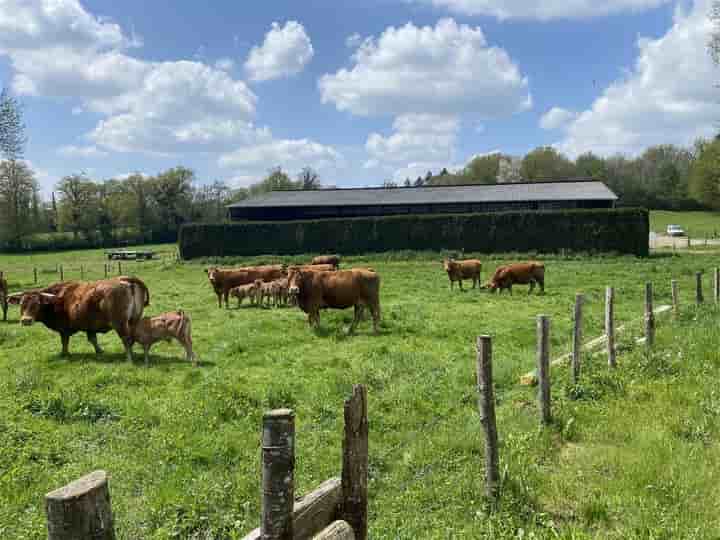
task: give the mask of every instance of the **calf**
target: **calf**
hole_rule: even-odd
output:
[[[7,321],[8,301],[8,284],[4,276],[4,272],[0,271],[0,306],[3,312],[3,321]]]
[[[283,278],[278,280],[274,280],[271,284],[271,289],[275,305],[276,306],[282,306],[287,305],[288,301],[288,294],[289,282],[287,278]]]
[[[380,302],[379,298],[380,278],[378,274],[370,270],[360,269],[332,272],[317,272],[298,270],[291,270],[288,276],[289,284],[289,293],[297,299],[298,306],[308,315],[308,320],[311,326],[319,326],[320,319],[319,311],[326,308],[343,309],[354,307],[354,317],[348,332],[352,333],[362,317],[364,307],[368,307],[372,313],[374,330],[377,334],[380,317]]]
[[[254,283],[246,285],[242,285],[232,288],[229,293],[231,297],[237,298],[238,302],[238,308],[241,306],[244,299],[247,298],[250,300],[251,305],[256,303],[256,299],[258,291],[258,286]]]
[[[337,255],[325,255],[323,256],[319,256],[312,259],[311,265],[329,265],[333,266],[333,270],[339,269],[340,261],[340,257]]]
[[[134,327],[132,333],[133,341],[143,345],[145,364],[149,366],[149,352],[152,345],[159,341],[169,342],[174,338],[185,348],[187,361],[192,362],[193,366],[197,366],[197,358],[193,351],[191,331],[191,319],[189,315],[180,310],[161,314],[152,318],[146,317],[141,319]]]
[[[532,261],[533,262],[519,263],[498,267],[491,279],[483,288],[489,288],[492,293],[499,289],[501,294],[503,289],[507,289],[512,296],[512,286],[515,284],[530,284],[528,295],[532,293],[536,283],[538,284],[540,290],[539,294],[544,293],[544,264],[540,262]]]
[[[246,267],[233,270],[225,270],[214,267],[206,269],[205,271],[218,299],[218,304],[221,309],[223,298],[227,309],[229,301],[229,291],[233,288],[242,285],[250,284],[257,280],[266,281],[270,281],[281,278],[286,276],[286,268],[282,265],[265,266]]]
[[[472,279],[473,285],[473,289],[480,284],[482,265],[481,261],[473,259],[469,260],[458,261],[451,259],[445,259],[443,262],[444,269],[447,273],[450,283],[451,290],[453,289],[455,280],[459,283],[460,290],[463,290],[463,279]]]

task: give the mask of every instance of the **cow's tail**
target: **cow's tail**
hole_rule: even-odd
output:
[[[143,281],[138,278],[134,277],[126,277],[124,276],[120,278],[120,280],[131,285],[135,285],[141,289],[143,296],[141,303],[145,307],[149,306],[150,302],[150,294],[148,288]],[[134,294],[136,290],[132,289]]]

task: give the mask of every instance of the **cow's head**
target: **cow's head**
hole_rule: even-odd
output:
[[[291,268],[288,273],[288,292],[291,296],[296,297],[300,294],[300,289],[302,284],[303,272],[298,268]]]
[[[215,283],[219,275],[219,268],[215,267],[212,267],[205,269],[205,272],[208,276],[209,280],[211,283]]]
[[[450,271],[454,263],[454,260],[450,258],[447,258],[442,261],[443,267],[446,272]]]
[[[30,326],[37,320],[41,313],[43,306],[55,304],[59,301],[59,297],[53,294],[42,292],[27,292],[13,294],[8,297],[8,303],[15,305],[20,305],[21,313],[20,323],[24,326]]]

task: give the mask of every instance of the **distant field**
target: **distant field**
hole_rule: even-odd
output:
[[[343,402],[354,382],[368,385],[370,428],[370,525],[372,539],[463,538],[716,538],[720,533],[718,514],[717,420],[720,416],[720,399],[714,386],[719,374],[717,312],[694,321],[691,310],[673,335],[663,320],[658,337],[664,350],[648,362],[623,339],[618,377],[608,375],[601,357],[592,359],[591,379],[580,388],[569,388],[565,371],[556,374],[556,426],[542,433],[538,428],[533,389],[517,387],[518,377],[534,366],[535,316],[542,313],[552,316],[552,357],[569,350],[574,293],[586,293],[586,338],[602,334],[604,286],[616,286],[618,325],[641,316],[644,281],[656,283],[656,304],[670,302],[670,279],[679,278],[682,301],[689,304],[695,271],[717,265],[716,258],[704,255],[546,258],[547,295],[526,297],[526,287],[517,287],[514,296],[450,290],[437,253],[354,257],[345,266],[372,266],[381,274],[382,334],[373,336],[369,321],[361,324],[355,337],[344,335],[352,312],[323,312],[320,332],[312,333],[299,309],[219,309],[200,263],[123,262],[123,271],[144,278],[152,293],[147,315],[181,307],[193,314],[195,348],[203,364],[196,370],[186,363],[177,344],[155,346],[151,368],[144,368],[137,348],[135,364],[126,364],[118,338],[111,333],[99,338],[107,354],[97,358],[82,334],[70,340],[71,358],[59,358],[60,338],[41,326],[19,327],[17,309],[12,308],[10,324],[0,323],[0,538],[35,539],[46,538],[42,495],[92,470],[104,468],[111,474],[111,492],[119,539],[238,539],[259,523],[259,428],[263,410],[288,405],[297,413],[297,494],[301,494],[339,472]],[[474,382],[475,336],[492,334],[502,467],[507,473],[500,513],[488,516],[482,506],[482,448]],[[27,256],[0,256],[0,270],[6,271],[12,291],[32,286],[32,267],[39,267],[42,284],[56,280],[55,265],[64,264],[66,278],[78,278],[81,263],[94,279],[102,276],[104,259],[101,250]],[[485,260],[484,277],[502,262],[518,257],[500,256]],[[175,246],[157,246],[169,256]]]
[[[668,224],[677,224],[684,228],[689,235],[695,238],[720,236],[720,212],[680,212],[658,211],[655,210],[650,212],[650,230],[659,233],[665,233]]]

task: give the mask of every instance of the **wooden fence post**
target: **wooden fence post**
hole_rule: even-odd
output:
[[[551,407],[550,382],[549,353],[549,340],[550,320],[548,316],[544,315],[538,315],[537,320],[537,364],[539,387],[538,394],[539,406],[541,421],[542,425],[548,425],[552,422]]]
[[[578,384],[580,379],[581,365],[582,337],[582,309],[584,301],[584,295],[578,292],[575,299],[574,318],[574,328],[572,348],[572,370],[573,384]]]
[[[492,372],[492,342],[490,336],[484,335],[477,338],[477,381],[479,397],[478,402],[479,414],[485,437],[485,473],[486,495],[490,501],[497,501],[499,490],[499,464],[498,441],[495,410],[495,403]]]
[[[609,285],[606,289],[605,318],[605,329],[607,340],[608,366],[612,368],[616,367],[615,335],[614,318],[614,288]]]
[[[690,248],[691,246],[691,239],[689,234],[688,233],[687,240],[687,248]]]
[[[368,469],[369,463],[368,434],[369,428],[367,414],[367,393],[365,385],[354,385],[351,397],[344,402],[344,419],[345,423],[343,445],[343,457],[341,483],[342,487],[341,519],[350,524],[358,540],[366,540],[368,536]]]
[[[678,319],[680,310],[679,307],[679,299],[678,284],[677,280],[671,280],[672,303],[673,307],[673,312],[674,318]]]
[[[84,280],[84,265],[81,264],[80,268],[81,280]]]
[[[122,263],[120,262],[118,262],[118,275],[122,275]]]
[[[45,505],[47,517],[48,540],[115,540],[115,536],[112,512],[106,471],[96,471],[46,495],[45,500]]]
[[[716,304],[720,304],[720,268],[715,267],[714,272],[714,277],[713,281],[714,285],[713,292],[714,290],[714,300]]]
[[[655,324],[653,308],[653,294],[652,283],[648,282],[645,286],[645,332],[646,346],[649,351],[654,346],[655,329]]]
[[[704,299],[702,289],[702,272],[696,272],[696,304],[699,305],[703,303]]]
[[[106,263],[104,263],[104,277],[107,278],[108,276],[108,264]]]
[[[61,282],[64,281],[64,272],[62,263],[59,267],[60,273],[60,280]]]
[[[34,284],[37,284],[38,282],[38,276],[37,267],[34,267],[33,271],[34,277]]]
[[[287,409],[280,409],[266,412],[263,419],[262,446],[262,511],[261,540],[293,540],[293,535],[294,475],[295,458],[294,453],[295,430],[294,411]]]

